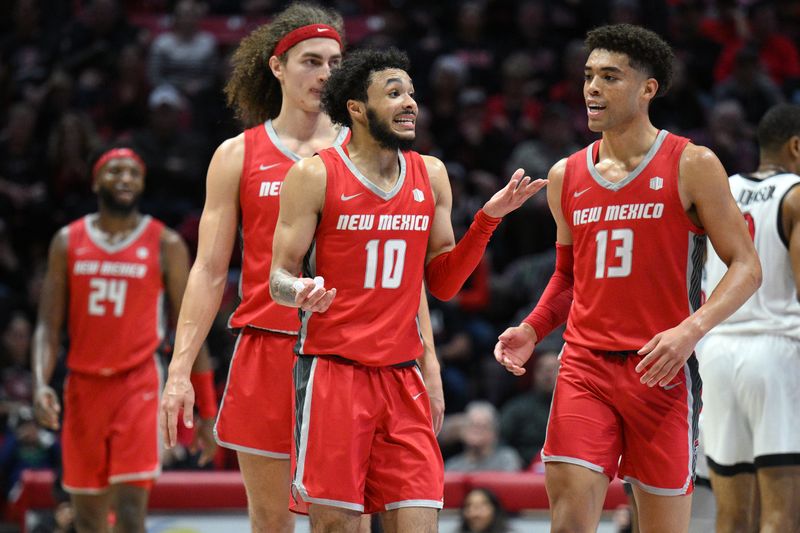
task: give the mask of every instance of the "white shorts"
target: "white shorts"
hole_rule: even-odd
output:
[[[700,373],[704,383],[703,396],[704,409],[700,424],[709,466],[716,474],[728,476],[743,472],[753,472],[756,468],[770,466],[787,466],[800,464],[800,426],[797,414],[800,407],[800,342],[786,337],[769,335],[718,335],[710,335],[697,349]]]

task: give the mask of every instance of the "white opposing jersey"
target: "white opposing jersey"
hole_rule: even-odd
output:
[[[787,237],[783,232],[781,206],[785,196],[792,188],[800,183],[800,176],[788,173],[779,173],[761,180],[745,175],[738,174],[730,177],[729,181],[732,193],[746,221],[761,261],[763,276],[762,285],[752,297],[729,318],[712,330],[712,333],[756,334],[765,332],[800,339],[800,305],[789,258]],[[706,296],[710,295],[728,268],[717,256],[709,240],[703,287],[703,291]]]

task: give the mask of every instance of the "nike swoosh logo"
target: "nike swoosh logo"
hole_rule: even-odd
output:
[[[263,164],[259,166],[259,170],[261,171],[265,171],[277,166],[281,164],[279,163],[274,163],[276,164],[267,165],[263,165]]]
[[[415,400],[419,398],[425,392],[421,392],[417,394],[413,396],[412,395],[412,400]]]
[[[330,31],[327,28],[317,28],[317,32],[323,32]]]
[[[679,381],[678,383],[676,383],[668,385],[662,387],[662,389],[667,391],[673,389],[681,384]]]
[[[348,201],[364,193],[357,193],[357,194],[346,196],[343,193],[341,196],[341,200],[344,201]]]
[[[574,197],[577,198],[579,197],[591,189],[591,187],[589,187],[581,191],[577,191],[574,193]]]

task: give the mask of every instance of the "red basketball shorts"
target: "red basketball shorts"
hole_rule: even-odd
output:
[[[701,383],[694,354],[689,359],[681,372],[665,387],[656,386],[651,388],[639,382],[641,375],[634,370],[642,357],[633,352],[618,353],[597,351],[566,343],[563,350],[542,457],[545,462],[562,462],[576,464],[604,474],[611,479],[616,475],[648,492],[659,495],[678,495],[691,493],[693,489],[699,414],[702,405],[700,397]]]
[[[159,392],[161,388],[159,366],[154,358],[129,370],[110,376],[100,376],[71,372],[67,379],[64,395],[64,419],[62,437],[63,487],[68,493],[93,494],[105,491],[110,484],[129,483],[140,485],[141,481],[154,479],[160,472],[160,455],[161,443],[158,428]]]
[[[228,378],[214,430],[215,437],[219,445],[237,451],[279,459],[289,459],[291,443],[292,415],[292,366],[295,358],[293,349],[297,339],[293,336],[246,327],[242,329],[237,339],[229,369]]]
[[[424,382],[417,367],[371,367],[343,362],[334,358],[301,356],[297,358],[294,373],[296,392],[296,409],[295,446],[292,453],[293,483],[291,510],[307,514],[308,504],[328,505],[365,513],[372,513],[408,507],[443,508],[443,462],[432,426],[429,401]]]

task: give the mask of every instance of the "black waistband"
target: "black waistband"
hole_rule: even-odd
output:
[[[622,350],[620,351],[600,351],[601,354],[608,357],[617,357],[624,358],[631,357],[639,355],[637,350]]]

